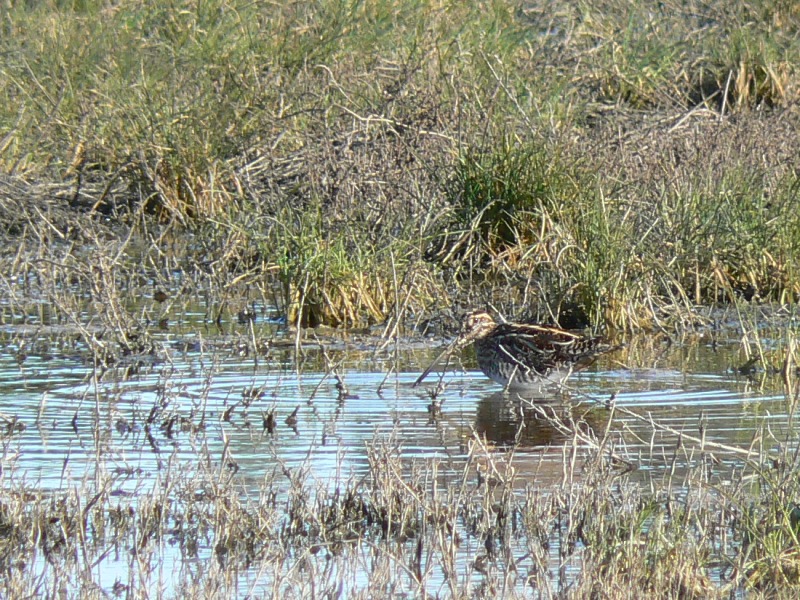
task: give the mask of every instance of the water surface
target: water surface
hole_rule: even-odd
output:
[[[235,339],[222,344],[185,343],[165,334],[160,342],[166,352],[160,357],[98,371],[80,352],[20,353],[19,336],[10,336],[0,357],[0,392],[4,399],[3,484],[57,493],[110,475],[115,496],[135,505],[138,498],[163,482],[161,476],[177,463],[196,468],[198,460],[210,460],[235,473],[243,493],[257,503],[265,481],[275,481],[275,474],[300,467],[311,480],[330,486],[370,474],[369,446],[389,439],[405,461],[435,466],[438,485],[451,485],[459,481],[475,444],[514,463],[517,488],[546,492],[565,484],[565,461],[574,447],[589,447],[610,431],[631,480],[651,485],[666,473],[686,472],[706,457],[697,447],[714,454],[710,477],[724,478],[728,467],[744,457],[723,447],[747,448],[765,424],[779,438],[790,419],[790,408],[776,377],[754,380],[740,375],[734,367],[742,362],[740,344],[695,344],[673,347],[646,366],[624,363],[631,354],[605,359],[590,370],[574,375],[563,389],[549,389],[524,397],[507,394],[477,371],[469,354],[440,376],[435,372],[421,388],[411,385],[437,350],[423,341],[377,350],[378,342],[361,337],[323,344],[305,343],[299,360],[290,342],[278,343],[262,356],[244,355]],[[124,579],[131,563],[123,557],[103,563],[96,576],[102,588]],[[245,589],[269,589],[269,577],[244,571]],[[179,556],[165,549],[165,568],[180,571]],[[691,449],[678,443],[680,435],[705,441]],[[266,417],[274,414],[274,427],[266,427]],[[556,557],[559,543],[554,539],[550,551]]]

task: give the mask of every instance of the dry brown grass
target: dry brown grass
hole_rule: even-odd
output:
[[[251,327],[255,305],[284,318],[298,347],[309,325],[372,330],[388,341],[408,331],[446,333],[461,308],[491,305],[505,315],[649,334],[629,345],[624,360],[641,363],[700,326],[714,336],[715,304],[742,327],[742,356],[784,374],[787,402],[795,403],[793,309],[786,308],[778,346],[765,349],[755,313],[759,299],[789,306],[800,298],[797,195],[796,16],[784,3],[727,3],[639,5],[612,0],[591,6],[550,2],[447,5],[436,2],[297,3],[280,7],[219,0],[204,13],[181,1],[169,9],[152,3],[12,3],[3,21],[0,117],[1,318],[19,329],[7,346],[21,365],[31,353],[74,353],[94,367],[97,380],[147,368],[161,358],[152,334],[159,322],[173,328],[200,306],[203,336],[219,334],[224,351],[258,360],[280,342]],[[4,597],[108,594],[96,577],[116,558],[128,574],[112,592],[142,597],[165,585],[186,597],[246,595],[243,572],[257,579],[264,595],[374,597],[394,593],[456,597],[723,597],[747,588],[753,595],[793,597],[797,586],[797,458],[790,424],[785,440],[760,429],[752,454],[725,468],[729,487],[708,479],[703,461],[681,482],[668,475],[648,488],[634,482],[616,435],[568,414],[543,411],[564,443],[564,483],[554,489],[524,488],[511,450],[496,450],[476,434],[457,470],[444,480],[439,462],[407,460],[396,436],[377,436],[367,448],[368,467],[363,477],[316,481],[305,465],[279,467],[253,492],[237,474],[235,451],[212,452],[204,442],[205,414],[179,411],[166,392],[181,383],[170,373],[160,405],[142,415],[140,437],[152,448],[182,436],[196,453],[190,465],[163,459],[157,480],[129,497],[116,493],[119,474],[99,452],[96,476],[67,489],[41,490],[14,472],[12,444],[19,423],[6,421],[0,507],[0,583]],[[682,461],[688,443],[708,459],[701,437],[684,436],[673,458]],[[244,396],[223,413],[232,421],[247,408]],[[165,562],[167,546],[180,567],[177,577]]]
[[[584,324],[624,330],[656,329],[678,309],[684,323],[691,306],[753,297],[785,303],[798,299],[796,189],[796,38],[790,10],[782,4],[662,4],[660,9],[612,0],[590,7],[551,2],[527,3],[522,9],[500,0],[482,8],[435,3],[301,3],[281,8],[219,0],[206,10],[167,10],[151,4],[15,4],[7,16],[3,46],[11,60],[0,79],[0,118],[6,126],[0,147],[0,163],[6,174],[1,208],[10,238],[87,242],[70,222],[69,209],[115,224],[113,235],[155,241],[156,249],[125,247],[119,257],[161,272],[178,267],[211,289],[211,320],[241,311],[243,290],[254,290],[299,325],[365,326],[386,321],[419,323],[454,305],[496,304],[504,313],[552,319],[565,307],[580,313]],[[181,257],[164,251],[182,233]]]

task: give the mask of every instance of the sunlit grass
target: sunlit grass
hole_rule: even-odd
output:
[[[648,6],[612,0],[598,4],[529,3],[521,6],[498,0],[475,6],[416,0],[357,2],[325,0],[287,4],[210,0],[200,3],[15,2],[5,17],[0,47],[7,59],[0,71],[0,170],[20,182],[57,182],[62,205],[103,212],[142,226],[141,215],[156,217],[155,224],[201,237],[194,261],[212,261],[215,286],[224,291],[229,280],[282,290],[278,300],[294,324],[365,325],[413,312],[417,317],[457,304],[494,304],[508,314],[554,319],[566,306],[581,312],[585,324],[631,330],[663,326],[663,306],[687,310],[693,305],[749,299],[790,302],[799,298],[797,178],[790,159],[798,151],[791,112],[780,114],[797,99],[794,66],[799,60],[792,9],[783,3]],[[24,228],[25,218],[9,207],[10,229]]]
[[[59,328],[58,339],[22,335],[10,346],[22,366],[27,352],[63,352],[95,365],[102,380],[127,358],[133,371],[159,353],[149,328],[174,326],[176,307],[202,305],[203,336],[234,321],[257,301],[306,342],[302,328],[323,325],[372,331],[387,338],[423,330],[446,334],[461,309],[488,305],[510,318],[535,318],[618,332],[647,331],[623,351],[629,363],[654,364],[665,338],[699,329],[715,344],[714,318],[739,324],[743,363],[757,365],[793,406],[798,401],[795,303],[800,299],[800,230],[797,117],[798,10],[789,3],[508,2],[454,3],[437,0],[260,2],[185,0],[7,2],[0,24],[0,188],[2,320]],[[204,418],[154,409],[134,435],[177,435],[197,452],[195,465],[169,464],[157,484],[133,499],[114,495],[115,467],[98,455],[97,479],[45,494],[13,471],[14,419],[0,423],[5,452],[0,489],[0,584],[4,598],[82,589],[112,556],[137,573],[111,592],[145,595],[165,583],[162,547],[169,545],[186,565],[213,564],[208,570],[186,568],[172,585],[188,598],[239,593],[235,570],[264,572],[274,595],[380,595],[399,588],[411,596],[496,597],[506,589],[573,597],[794,597],[800,584],[798,547],[798,464],[793,421],[753,432],[751,452],[740,448],[724,466],[696,432],[683,432],[670,461],[688,461],[686,478],[634,483],[627,470],[639,457],[625,455],[613,430],[594,440],[579,424],[544,415],[574,438],[563,453],[585,453],[585,471],[566,460],[561,488],[520,490],[509,452],[488,448],[479,435],[466,436],[464,470],[451,472],[455,485],[434,488],[439,465],[408,462],[396,437],[377,435],[366,445],[367,476],[319,483],[302,468],[278,470],[261,482],[258,501],[246,495],[228,454],[211,455],[203,437]],[[264,356],[273,340],[259,340],[251,327],[249,335],[224,342],[229,353]],[[760,301],[782,304],[772,345],[765,343]]]

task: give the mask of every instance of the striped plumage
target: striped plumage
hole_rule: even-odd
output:
[[[478,310],[466,315],[459,335],[420,377],[414,385],[421,383],[442,356],[451,353],[472,343],[475,347],[479,367],[489,377],[507,388],[522,388],[536,386],[546,380],[561,381],[574,371],[587,367],[600,355],[618,349],[598,337],[589,337],[555,327],[531,324],[504,323],[498,324],[488,312]]]

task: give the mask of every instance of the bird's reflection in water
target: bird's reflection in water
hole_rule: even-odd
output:
[[[597,432],[601,435],[609,417],[609,411],[603,407],[577,403],[565,395],[551,393],[544,395],[521,395],[514,393],[506,394],[499,392],[481,399],[478,404],[476,419],[476,431],[497,446],[515,446],[525,448],[559,445],[576,437],[594,436]]]

